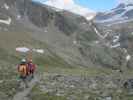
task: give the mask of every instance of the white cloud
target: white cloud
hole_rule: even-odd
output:
[[[52,6],[60,9],[64,9],[65,6],[72,4],[72,2],[70,2],[71,0],[68,0],[68,1],[67,0],[48,0],[48,1],[44,2],[46,4],[50,6]],[[67,1],[67,2],[66,2]]]
[[[59,9],[71,11],[71,12],[81,15],[85,17],[89,20],[91,20],[96,14],[94,11],[89,9],[76,4],[73,0],[47,0],[49,1],[43,2],[45,4]]]

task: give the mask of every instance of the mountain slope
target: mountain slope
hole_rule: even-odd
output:
[[[107,34],[103,32],[103,28],[99,28],[100,26],[92,21],[88,21],[83,17],[79,15],[77,15],[67,11],[61,11],[59,12],[48,6],[35,2],[33,2],[29,0],[12,0],[12,2],[10,2],[6,0],[1,0],[1,6],[5,5],[1,11],[1,18],[3,15],[5,19],[0,18],[4,21],[9,21],[8,18],[12,18],[10,24],[4,23],[2,22],[0,23],[1,27],[1,32],[10,33],[11,32],[15,35],[11,35],[12,39],[10,38],[12,41],[10,45],[11,46],[15,48],[15,46],[20,45],[21,45],[22,37],[25,38],[23,45],[33,47],[32,44],[32,40],[36,40],[33,43],[40,41],[45,44],[47,44],[50,48],[52,52],[53,52],[62,58],[68,63],[71,65],[74,65],[90,67],[97,66],[95,67],[103,66],[101,67],[119,68],[121,65],[119,57],[124,56],[123,52],[118,54],[119,50],[118,51],[114,49],[110,49],[111,45],[113,48],[113,46],[112,42],[110,45],[107,43],[111,42],[107,40]],[[4,33],[5,37],[1,35],[1,37],[6,39],[5,39],[1,41],[7,41],[6,35],[8,36],[8,34],[5,34]],[[13,39],[16,35],[17,39]],[[106,48],[107,51],[103,52]],[[9,9],[7,9],[7,5]],[[23,35],[25,36],[20,36]],[[20,42],[15,42],[18,41]]]

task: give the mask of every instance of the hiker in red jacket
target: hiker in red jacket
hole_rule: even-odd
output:
[[[27,61],[28,69],[28,75],[31,75],[31,78],[34,78],[34,74],[36,67],[35,63],[34,65],[31,58],[30,60]]]

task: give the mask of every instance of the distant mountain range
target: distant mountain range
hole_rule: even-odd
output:
[[[122,22],[129,21],[133,19],[133,1],[131,2],[130,0],[127,2],[123,0],[125,2],[122,2],[115,8],[109,11],[101,13],[98,14],[96,18],[97,21],[105,23],[103,22],[114,22],[115,24],[116,20],[118,22]]]

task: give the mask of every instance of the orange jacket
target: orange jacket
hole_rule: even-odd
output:
[[[27,64],[20,64],[18,67],[18,72],[21,74],[19,75],[26,76],[28,71],[27,70]]]

